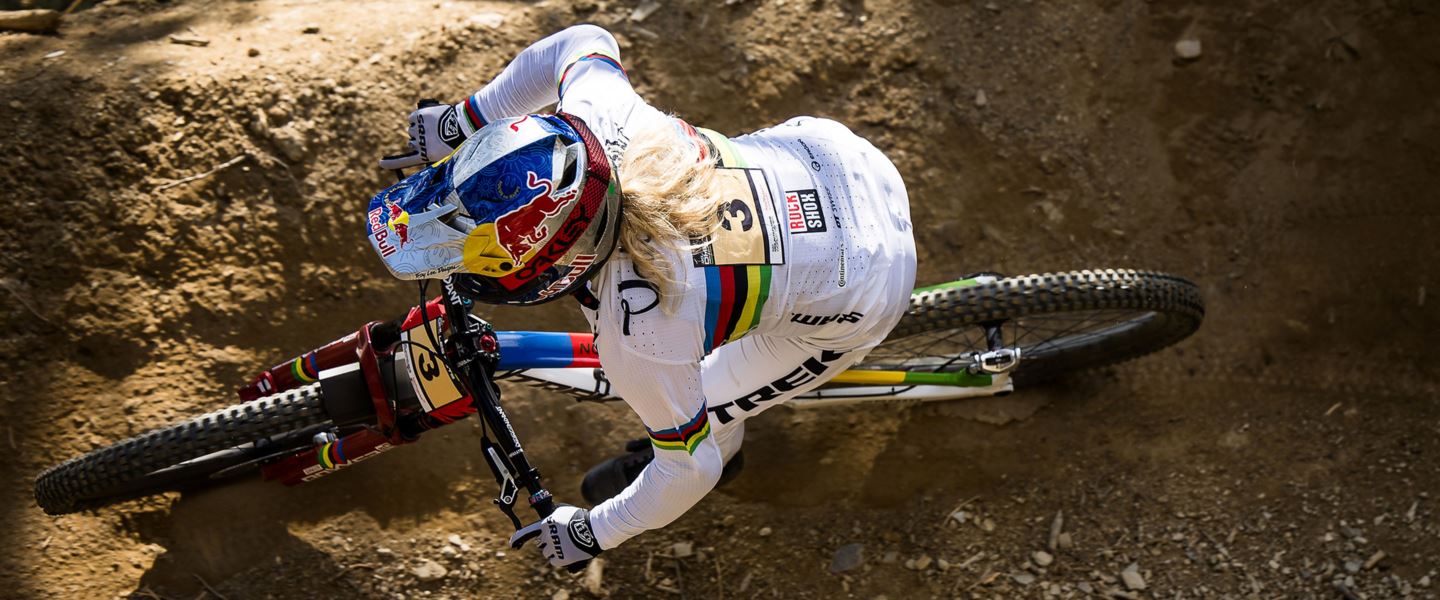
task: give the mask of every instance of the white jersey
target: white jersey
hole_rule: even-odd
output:
[[[692,127],[649,106],[632,90],[612,36],[596,26],[576,26],[542,40],[521,53],[501,75],[465,103],[470,128],[494,119],[529,113],[558,100],[558,109],[581,118],[606,148],[606,154],[620,172],[629,132],[660,125],[691,135],[701,156],[717,159],[726,196],[721,206],[721,228],[696,250],[669,253],[685,288],[674,304],[662,307],[654,284],[637,275],[627,255],[618,251],[589,284],[600,304],[597,311],[585,311],[595,333],[600,359],[613,390],[639,415],[656,450],[655,459],[626,492],[591,509],[591,523],[602,548],[611,548],[644,530],[666,525],[711,490],[726,460],[739,448],[743,419],[815,386],[854,362],[882,340],[906,309],[915,274],[915,252],[904,185],[892,164],[875,147],[834,121],[804,117],[733,139]]]

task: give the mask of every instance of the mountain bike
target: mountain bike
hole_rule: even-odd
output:
[[[35,500],[47,514],[66,514],[166,491],[188,490],[256,475],[292,486],[325,477],[401,445],[417,442],[428,431],[478,413],[482,430],[480,449],[498,485],[496,503],[518,529],[522,520],[514,511],[521,494],[536,513],[545,517],[556,507],[501,405],[497,380],[511,380],[563,393],[579,401],[614,402],[590,333],[500,331],[470,311],[474,307],[445,279],[441,295],[388,322],[370,322],[353,333],[263,371],[237,391],[243,402],[89,452],[42,472],[35,482]],[[908,312],[889,336],[860,363],[787,405],[800,407],[892,401],[929,402],[1008,394],[1073,371],[1112,364],[1159,350],[1191,335],[1200,325],[1205,310],[1198,286],[1183,278],[1161,273],[1124,270],[1089,270],[1013,277],[982,274],[913,291]]]

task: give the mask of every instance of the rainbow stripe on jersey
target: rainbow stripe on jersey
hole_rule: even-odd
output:
[[[702,404],[699,411],[690,421],[675,428],[658,431],[647,429],[651,443],[656,449],[665,450],[682,450],[692,455],[698,446],[710,433],[710,427],[707,414],[707,406]]]
[[[746,333],[758,325],[770,293],[771,265],[748,265],[744,266],[714,266],[705,268],[707,295],[705,315],[705,351],[709,353],[722,345],[739,339]]]
[[[599,52],[590,52],[571,59],[566,64],[557,80],[557,93],[563,95],[566,79],[573,67],[582,62],[595,61],[608,65],[620,72],[620,74],[628,80],[628,75],[621,64],[618,59]]]
[[[711,352],[723,344],[737,340],[758,325],[771,291],[772,265],[767,265],[705,266],[707,297],[705,316],[705,353]],[[728,138],[712,130],[696,127],[694,131],[709,139],[719,154],[719,165],[729,167],[748,167],[747,162]]]

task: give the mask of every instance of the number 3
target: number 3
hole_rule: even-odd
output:
[[[434,357],[427,354],[421,354],[417,356],[417,370],[422,377],[427,381],[433,381],[440,373],[440,369],[438,363]]]
[[[721,226],[727,230],[733,230],[730,217],[742,217],[740,225],[741,231],[749,231],[754,225],[754,218],[751,207],[742,200],[736,199],[731,201],[726,205],[721,207]],[[728,211],[729,217],[725,216]]]

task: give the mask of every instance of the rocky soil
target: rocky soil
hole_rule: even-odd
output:
[[[1440,213],[1440,6],[1421,0],[1239,0],[1216,4],[1154,1],[780,0],[501,2],[108,1],[68,16],[56,35],[0,34],[0,186],[8,193],[0,217],[0,446],[11,458],[0,463],[0,598],[427,598],[495,597],[1436,598],[1440,578],[1440,361],[1435,360]],[[1150,358],[1006,398],[955,404],[769,412],[749,427],[747,472],[673,525],[607,553],[588,573],[568,575],[503,545],[510,525],[488,505],[492,484],[478,455],[478,431],[461,425],[312,485],[292,489],[256,482],[52,519],[33,505],[30,483],[43,468],[103,444],[234,401],[231,391],[257,369],[404,309],[416,291],[388,278],[361,235],[363,203],[390,178],[372,162],[401,144],[403,117],[419,97],[458,98],[481,85],[529,41],[586,20],[613,29],[636,87],[656,105],[710,128],[738,135],[801,113],[838,118],[892,155],[911,188],[924,283],[979,270],[1022,272],[1113,266],[1170,270],[1200,282],[1210,303],[1205,327],[1190,341]],[[582,405],[517,387],[506,391],[519,430],[560,498],[578,499],[578,479],[595,457],[617,451],[639,426],[623,406]],[[487,313],[512,329],[579,326],[570,306]]]

